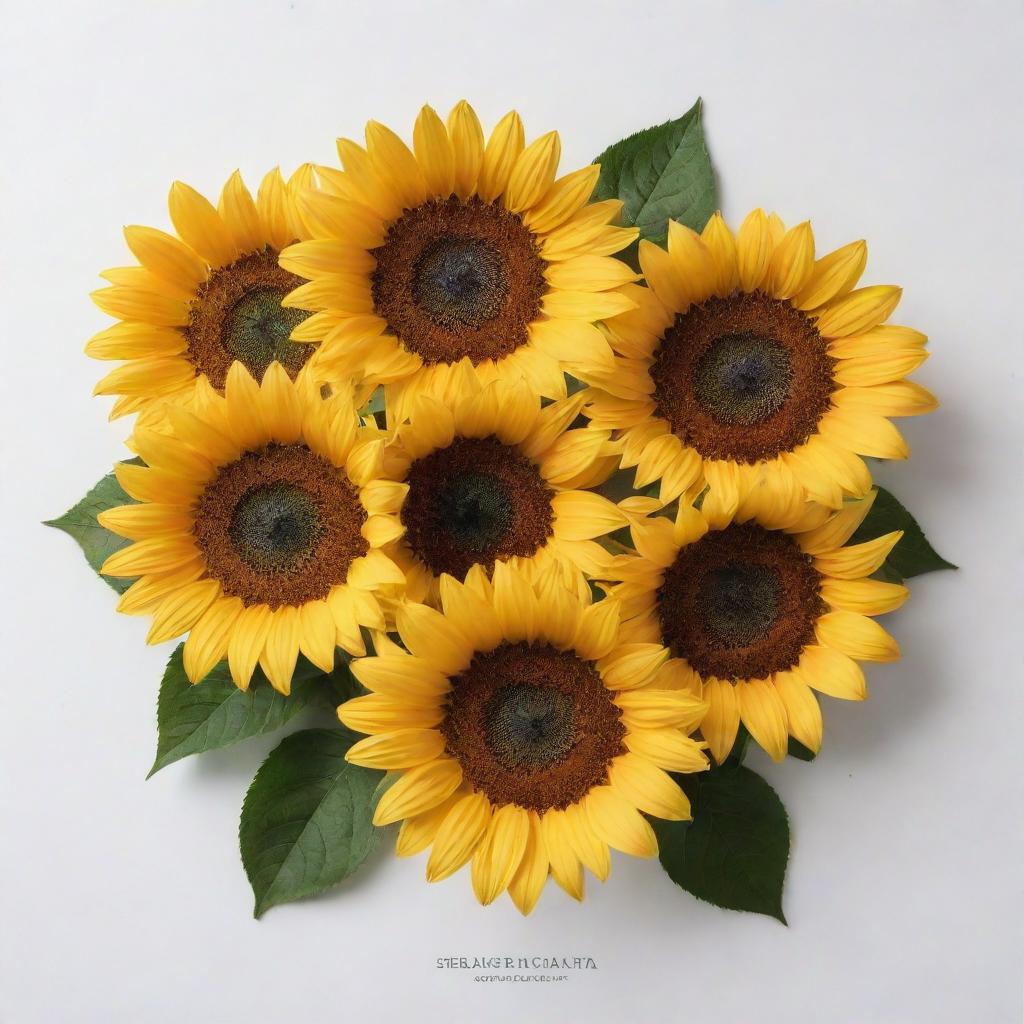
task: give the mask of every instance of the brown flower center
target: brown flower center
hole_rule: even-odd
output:
[[[549,645],[505,644],[490,652],[477,654],[468,668],[454,682],[442,728],[448,753],[459,761],[467,781],[497,805],[512,804],[542,812],[551,808],[564,808],[579,801],[590,789],[607,781],[607,768],[612,759],[622,753],[625,730],[617,706],[591,663],[570,652],[560,652]]]
[[[514,448],[491,437],[480,439],[456,438],[448,447],[439,449],[413,462],[407,477],[409,488],[400,516],[406,528],[406,540],[415,555],[436,575],[446,572],[462,580],[471,566],[478,563],[492,570],[495,560],[535,554],[553,532],[552,491],[533,463]]]
[[[245,604],[294,605],[325,597],[335,585],[344,583],[353,560],[366,554],[369,546],[359,530],[367,518],[356,492],[340,469],[302,445],[273,446],[247,453],[223,467],[200,495],[192,531],[205,558],[208,576],[219,580],[226,594],[241,598]]]
[[[825,607],[819,594],[819,576],[811,561],[789,535],[749,523],[707,533],[702,539],[681,549],[674,563],[665,573],[658,604],[662,633],[675,656],[685,658],[701,675],[727,679],[759,679],[795,666],[805,645],[814,642],[814,623]]]
[[[281,307],[281,300],[304,281],[278,266],[276,250],[269,248],[242,256],[230,265],[214,270],[199,292],[190,310],[190,321],[185,330],[189,356],[197,371],[205,374],[216,388],[223,388],[232,361],[239,360],[258,381],[273,361],[280,361],[293,380],[313,351],[310,345],[290,341],[291,331],[310,315],[307,311]]]
[[[674,433],[704,457],[752,463],[795,449],[814,433],[836,387],[831,374],[835,362],[827,353],[827,345],[809,318],[786,302],[755,292],[713,298],[678,315],[660,341],[651,370],[658,415],[668,420]]]
[[[487,204],[476,198],[463,201],[454,196],[444,200],[432,200],[404,213],[389,229],[385,244],[374,251],[377,263],[371,283],[375,309],[406,349],[419,355],[425,363],[454,363],[467,356],[475,363],[504,357],[528,341],[528,327],[537,317],[546,286],[543,274],[546,266],[535,238],[519,217],[495,203]]]

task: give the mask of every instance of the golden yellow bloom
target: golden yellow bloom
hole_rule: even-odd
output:
[[[167,424],[158,430],[138,424],[131,443],[146,465],[117,464],[117,481],[139,503],[110,509],[97,517],[102,526],[135,542],[108,557],[100,572],[117,577],[139,577],[120,599],[119,611],[154,616],[147,642],[160,643],[187,632],[183,667],[193,683],[203,678],[226,655],[234,683],[245,690],[258,662],[275,688],[287,695],[299,651],[327,673],[333,669],[337,644],[353,655],[366,653],[359,627],[386,628],[378,597],[404,584],[402,572],[380,549],[402,533],[399,521],[376,502],[384,441],[375,427],[360,426],[352,397],[343,392],[323,401],[307,375],[294,383],[279,363],[272,363],[259,386],[238,361],[227,372],[223,398],[208,385],[198,388],[193,406],[166,405]]]
[[[622,643],[619,633],[619,603],[609,598],[592,604],[566,589],[555,572],[532,584],[522,573],[499,561],[490,582],[481,567],[471,570],[464,585],[446,574],[439,581],[443,613],[414,602],[398,606],[397,629],[410,654],[385,639],[374,656],[352,662],[353,673],[372,693],[346,702],[337,712],[345,725],[369,736],[351,747],[347,757],[357,764],[398,771],[402,775],[379,800],[374,820],[378,826],[403,819],[396,850],[403,857],[432,847],[427,866],[428,881],[442,880],[471,860],[472,885],[480,902],[487,905],[506,890],[524,915],[533,908],[549,875],[576,900],[584,896],[583,866],[603,882],[610,871],[609,846],[637,857],[657,854],[656,836],[643,814],[674,820],[690,819],[689,800],[667,773],[703,771],[708,765],[699,745],[686,735],[704,714],[705,705],[684,690],[674,688],[664,666],[669,653],[657,643]]]
[[[502,119],[486,142],[475,112],[464,100],[454,107],[446,123],[427,105],[415,121],[412,150],[387,127],[372,121],[366,127],[366,149],[347,139],[337,141],[343,171],[317,167],[323,191],[299,195],[298,201],[314,240],[287,248],[281,265],[311,281],[288,297],[286,305],[316,312],[293,337],[324,342],[314,364],[329,379],[363,378],[387,386],[389,409],[401,420],[408,398],[423,391],[444,402],[449,396],[454,368],[468,356],[484,380],[525,376],[537,394],[554,398],[565,396],[564,369],[581,375],[612,366],[612,353],[594,321],[634,308],[618,287],[639,278],[613,256],[638,236],[635,229],[611,226],[622,205],[617,199],[588,205],[600,168],[592,165],[555,179],[561,151],[557,132],[549,132],[526,146],[520,116],[513,111]]]
[[[898,608],[909,596],[906,587],[868,578],[882,563],[903,534],[897,531],[857,545],[846,544],[868,512],[877,492],[847,503],[838,512],[794,499],[783,507],[764,489],[750,493],[733,514],[724,516],[682,504],[674,522],[667,517],[635,518],[632,533],[641,556],[621,571],[622,582],[612,588],[629,618],[622,631],[634,642],[664,643],[674,655],[668,664],[679,683],[708,702],[708,712],[700,727],[714,757],[721,763],[733,746],[740,721],[775,761],[785,757],[789,735],[816,753],[822,739],[822,716],[813,690],[842,699],[863,700],[868,692],[859,661],[895,661],[899,656],[898,644],[872,617]]]
[[[170,190],[169,208],[177,236],[150,227],[130,226],[125,229],[126,242],[140,265],[106,270],[102,275],[111,285],[92,294],[97,305],[120,322],[96,335],[86,346],[86,353],[97,359],[125,361],[96,385],[95,393],[120,396],[113,405],[111,419],[133,412],[149,413],[164,400],[188,400],[198,377],[222,390],[232,361],[239,360],[259,380],[273,360],[280,362],[294,379],[312,350],[288,339],[306,317],[301,311],[281,307],[281,299],[302,281],[277,263],[280,249],[307,236],[291,197],[296,188],[313,187],[312,166],[304,165],[286,184],[277,168],[265,176],[254,200],[237,171],[224,186],[217,208],[187,185],[177,181]]]
[[[936,408],[935,398],[924,388],[903,379],[926,359],[925,336],[909,328],[884,325],[900,299],[901,289],[891,286],[855,287],[866,263],[866,243],[854,242],[816,260],[813,235],[808,221],[786,231],[778,217],[754,210],[734,236],[719,214],[710,220],[701,235],[670,221],[667,251],[642,241],[639,258],[649,287],[624,286],[639,308],[610,319],[606,328],[617,355],[615,367],[588,379],[602,390],[593,392],[587,413],[599,429],[621,428],[622,466],[635,468],[638,488],[660,479],[660,498],[666,503],[684,492],[694,495],[710,484],[707,502],[731,504],[753,487],[767,488],[784,500],[789,490],[800,487],[809,499],[838,509],[846,496],[862,497],[871,487],[870,476],[861,456],[900,460],[909,454],[904,440],[887,417],[916,415]]]
[[[611,432],[569,428],[583,406],[580,394],[544,406],[524,380],[481,383],[468,360],[462,361],[463,382],[448,406],[424,394],[413,401],[410,418],[398,428],[384,455],[384,475],[390,483],[379,482],[382,504],[401,518],[406,532],[391,553],[406,573],[409,598],[436,605],[439,576],[445,572],[461,580],[473,565],[482,564],[489,573],[497,561],[507,562],[533,578],[553,565],[562,565],[564,583],[588,588],[578,569],[597,576],[606,569],[610,557],[594,539],[627,525],[628,519],[608,498],[580,489],[597,485],[613,471],[619,459],[607,444]]]

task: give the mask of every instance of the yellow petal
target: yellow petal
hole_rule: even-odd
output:
[[[708,766],[708,760],[696,742],[675,729],[635,729],[627,734],[624,740],[625,746],[631,751],[642,756],[652,763],[667,771],[690,773],[706,770]]]
[[[607,498],[592,492],[569,491],[554,495],[551,502],[554,515],[553,529],[556,537],[567,540],[587,540],[602,536],[628,524],[628,520],[621,510]]]
[[[207,609],[221,593],[219,581],[206,579],[187,584],[165,598],[154,613],[152,625],[147,636],[147,643],[156,644],[175,638],[193,627]]]
[[[900,659],[900,650],[896,641],[885,629],[872,619],[859,613],[847,611],[832,611],[821,616],[816,620],[815,631],[819,643],[857,659],[882,662],[890,662]]]
[[[645,239],[640,241],[638,253],[639,260],[646,282],[666,309],[673,313],[684,311],[688,305],[688,294],[680,275],[677,265],[668,252],[652,242]]]
[[[613,649],[619,634],[621,610],[620,602],[609,597],[596,602],[583,610],[578,619],[578,625],[572,645],[579,655],[586,660],[595,661],[605,657]]]
[[[829,648],[811,645],[804,648],[798,666],[791,671],[797,678],[816,690],[836,698],[850,700],[863,700],[867,695],[867,687],[863,672],[857,662],[839,651]]]
[[[378,122],[370,121],[366,127],[367,150],[376,172],[405,208],[413,208],[421,204],[426,197],[426,182],[422,171],[413,153],[393,131]]]
[[[295,240],[290,227],[287,209],[289,203],[286,186],[279,169],[275,168],[265,175],[259,187],[256,200],[262,226],[271,244],[279,250]]]
[[[334,670],[336,643],[336,629],[334,620],[326,601],[322,600],[308,601],[299,608],[299,649],[310,661],[323,671],[329,673]]]
[[[536,638],[539,626],[538,602],[535,593],[526,577],[502,561],[495,565],[493,574],[494,594],[494,607],[503,637],[511,642],[532,641]]]
[[[153,273],[185,292],[194,293],[207,278],[207,266],[204,260],[177,238],[154,228],[132,225],[124,229],[125,239],[130,249],[140,263]]]
[[[441,803],[418,815],[405,819],[402,823],[396,843],[396,856],[401,857],[412,856],[423,851],[431,844],[440,826],[450,809],[462,794],[457,792]]]
[[[440,613],[421,604],[406,602],[398,606],[396,613],[397,628],[406,646],[412,654],[430,662],[447,675],[453,675],[463,670],[469,664],[473,651],[467,640],[454,624]]]
[[[444,737],[435,729],[423,729],[409,728],[368,736],[351,746],[345,756],[348,761],[369,768],[390,770],[408,768],[433,760],[444,754],[445,744]]]
[[[339,720],[350,729],[372,735],[390,733],[404,729],[432,729],[440,724],[446,713],[440,703],[412,703],[407,700],[373,693],[351,699],[337,709]]]
[[[812,271],[814,263],[815,244],[810,222],[806,221],[790,229],[783,237],[775,249],[769,267],[767,281],[768,290],[776,298],[783,299],[791,297],[803,288]]]
[[[415,154],[425,179],[427,194],[443,198],[450,196],[454,190],[455,161],[453,147],[444,124],[432,108],[425,105],[416,119],[413,136]]]
[[[479,120],[474,109],[463,99],[453,109],[448,117],[447,127],[454,155],[454,187],[456,194],[465,199],[472,195],[476,187],[483,160],[484,139]]]
[[[431,660],[402,653],[398,654],[385,654],[352,660],[350,667],[356,678],[368,689],[374,692],[414,702],[436,704],[451,689],[447,674],[435,668]]]
[[[739,281],[736,241],[732,232],[726,224],[720,212],[716,212],[708,221],[701,234],[701,238],[711,255],[715,270],[714,287],[715,294],[725,297],[734,291]]]
[[[909,596],[909,589],[903,585],[868,579],[849,580],[831,579],[822,579],[820,586],[821,598],[835,610],[858,612],[867,615],[879,615],[899,608]]]
[[[714,679],[704,680],[703,696],[708,705],[708,709],[700,725],[701,733],[708,744],[715,761],[720,764],[725,761],[731,751],[736,739],[740,718],[739,704],[734,685],[725,681]]]
[[[670,651],[659,643],[627,643],[619,645],[599,662],[598,667],[603,683],[611,690],[628,690],[643,686],[649,682],[658,668],[666,662],[670,655]]]
[[[691,820],[690,802],[678,785],[671,779],[667,773],[640,755],[630,752],[615,758],[608,768],[609,783],[616,792],[641,811],[668,820]]]
[[[132,286],[116,285],[90,293],[94,303],[104,312],[111,316],[128,321],[138,321],[158,327],[186,326],[189,321],[188,304],[179,298],[145,290]]]
[[[218,205],[218,211],[230,234],[236,248],[241,252],[254,252],[264,247],[268,241],[262,226],[255,201],[242,179],[240,172],[236,170],[231,176],[222,191]]]
[[[595,835],[582,804],[572,804],[565,808],[564,815],[567,828],[565,834],[572,849],[582,864],[593,873],[596,878],[603,882],[607,880],[611,869],[610,853],[607,843]]]
[[[480,197],[485,203],[494,201],[506,190],[513,167],[524,148],[524,130],[522,122],[517,112],[511,111],[502,118],[490,136],[484,152],[477,190]]]
[[[529,835],[520,865],[508,887],[509,894],[515,905],[524,916],[530,913],[538,900],[548,876],[549,864],[544,843],[542,826],[538,814],[534,811],[529,811]]]
[[[823,723],[820,706],[817,699],[808,686],[790,672],[776,673],[774,680],[774,686],[785,707],[789,733],[812,752],[817,753],[821,747]]]
[[[286,697],[290,692],[291,682],[298,656],[300,630],[299,613],[297,607],[285,605],[272,612],[272,617],[260,663],[272,686]]]
[[[555,181],[547,193],[539,203],[525,213],[524,222],[536,234],[545,234],[560,226],[584,207],[593,192],[600,174],[599,165],[591,165],[572,172]]]
[[[130,577],[153,573],[166,572],[175,569],[195,556],[197,549],[190,535],[170,537],[157,536],[135,542],[111,554],[100,567],[100,574],[117,577]]]
[[[788,733],[785,706],[771,684],[763,680],[751,680],[738,683],[736,689],[741,719],[753,738],[769,755],[774,761],[780,761],[786,756]]]
[[[437,882],[452,875],[470,859],[486,834],[492,818],[491,803],[483,793],[473,793],[461,797],[453,806],[446,816],[436,834],[426,869],[426,877],[429,882]]]
[[[472,879],[474,891],[481,904],[488,905],[508,887],[518,868],[525,852],[530,833],[530,820],[527,810],[509,803],[494,812],[482,842],[477,847],[472,864]]]
[[[878,285],[858,289],[841,298],[830,303],[822,310],[815,323],[817,329],[825,338],[839,338],[862,333],[884,322],[895,309],[901,297],[902,289],[896,286]]]
[[[272,622],[273,614],[266,604],[247,606],[239,616],[232,629],[228,643],[228,662],[232,677],[239,689],[246,690],[249,685],[253,672],[262,653]]]
[[[185,643],[183,651],[183,665],[187,676],[192,683],[200,682],[227,654],[228,643],[232,630],[243,609],[242,602],[237,598],[225,598],[212,604],[193,627]]]
[[[742,223],[736,237],[738,273],[741,289],[746,292],[752,292],[759,288],[766,277],[774,250],[774,244],[770,222],[763,210],[759,208],[750,213]]]
[[[189,186],[179,181],[173,184],[169,196],[169,208],[172,221],[178,234],[192,249],[216,268],[228,265],[234,261],[238,252],[229,229],[210,202]]]
[[[512,168],[504,197],[505,206],[513,212],[522,212],[537,204],[553,184],[560,157],[560,139],[557,132],[551,131],[535,140],[519,154]]]
[[[888,555],[903,536],[903,531],[894,531],[874,539],[855,545],[851,545],[817,555],[814,559],[815,568],[824,575],[842,579],[857,579],[873,574],[882,564]]]
[[[806,310],[814,309],[848,294],[856,284],[865,269],[867,257],[867,245],[861,240],[842,247],[816,261],[808,278],[799,291],[793,298],[792,303],[797,309]]]
[[[543,816],[541,823],[542,834],[545,848],[550,864],[551,873],[558,885],[576,900],[583,900],[584,884],[582,865],[573,848],[568,823],[563,810],[549,810]]]
[[[374,813],[373,824],[379,826],[422,813],[447,799],[460,786],[462,779],[462,770],[457,761],[450,758],[441,758],[409,769],[383,794]]]
[[[594,832],[611,847],[627,854],[640,857],[652,857],[657,855],[658,849],[656,837],[650,825],[631,803],[610,786],[595,786],[582,801],[589,822]]]

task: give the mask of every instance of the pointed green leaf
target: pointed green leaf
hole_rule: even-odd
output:
[[[269,756],[256,774],[243,804],[240,827],[241,857],[255,896],[255,916],[259,917],[270,907],[323,891],[352,874],[372,851],[382,831],[372,824],[375,792],[385,773],[347,763],[345,753],[358,737],[344,728],[328,730],[307,730],[289,735]]]
[[[788,747],[787,752],[789,756],[802,761],[809,762],[814,760],[817,756],[815,752],[808,748],[791,736],[788,740]]]
[[[97,523],[98,514],[110,508],[134,503],[121,487],[111,472],[102,479],[73,507],[60,517],[42,524],[59,529],[68,534],[79,544],[90,566],[98,573],[101,566],[111,554],[131,542],[110,532]],[[117,593],[123,593],[135,580],[101,576]]]
[[[742,766],[730,766],[682,779],[692,803],[693,822],[653,821],[659,844],[659,856],[664,869],[676,883],[700,899],[728,909],[753,912],[771,916],[786,924],[781,901],[789,848],[789,828],[785,809],[775,792],[759,775]]]
[[[678,119],[638,132],[610,146],[594,161],[601,165],[600,177],[593,197],[594,201],[616,198],[623,200],[622,223],[638,226],[641,237],[662,244],[667,240],[668,220],[675,220],[699,232],[717,208],[715,179],[703,132],[701,102],[699,98],[692,108]]]
[[[902,530],[904,535],[889,555],[876,575],[885,581],[900,583],[906,578],[943,569],[957,569],[955,565],[940,556],[931,545],[918,523],[902,504],[886,489],[878,486],[875,500],[866,518],[850,540],[849,544],[857,544],[896,530]]]
[[[170,658],[161,683],[158,701],[158,750],[149,776],[170,764],[187,756],[227,746],[247,738],[271,732],[283,726],[299,711],[308,706],[333,707],[354,694],[353,679],[345,663],[329,676],[303,658],[298,661],[289,697],[283,696],[272,687],[258,668],[248,690],[243,692],[235,686],[226,663],[219,664],[198,685],[190,683],[183,669],[183,645],[179,645]]]

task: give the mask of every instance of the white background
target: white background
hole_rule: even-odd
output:
[[[0,1018],[6,1024],[99,1022],[604,1021],[1017,1022],[1021,1016],[1021,622],[1022,166],[1020,115],[1024,17],[1021,2],[812,3],[386,2],[2,2],[2,208],[3,613]],[[422,882],[423,860],[398,861],[383,847],[358,876],[325,897],[273,910],[256,923],[237,851],[237,811],[251,775],[276,737],[173,765],[149,781],[158,679],[171,647],[144,647],[145,621],[114,615],[114,595],[91,574],[70,538],[37,524],[65,510],[120,457],[124,423],[106,424],[109,400],[89,397],[102,368],[80,354],[85,340],[108,322],[88,301],[100,269],[129,261],[119,230],[126,222],[167,226],[165,192],[176,176],[212,196],[237,165],[252,185],[274,163],[335,162],[334,136],[357,137],[370,116],[408,135],[422,101],[444,110],[466,95],[488,125],[516,105],[531,135],[561,129],[565,170],[582,164],[619,136],[684,112],[700,93],[727,218],[764,204],[791,222],[813,217],[821,252],[860,236],[871,244],[867,282],[906,286],[896,318],[930,334],[934,356],[917,377],[943,398],[940,413],[904,424],[914,458],[880,474],[921,518],[937,546],[963,569],[917,580],[909,606],[890,618],[906,660],[870,671],[872,698],[863,706],[827,701],[824,751],[815,764],[749,759],[782,794],[795,835],[784,904],[791,926],[696,903],[653,864],[619,857],[608,885],[593,884],[580,907],[551,886],[529,920],[504,900],[487,910],[476,907],[465,872],[437,887]],[[485,985],[433,965],[441,955],[591,955],[599,966],[558,985]]]

